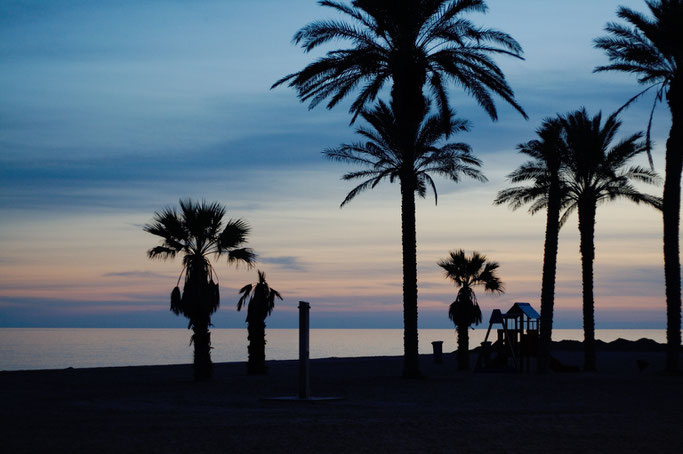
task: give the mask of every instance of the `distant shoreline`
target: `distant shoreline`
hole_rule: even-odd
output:
[[[192,361],[192,348],[188,345],[191,333],[186,329],[64,329],[19,328],[15,329],[0,329],[0,370],[31,370],[117,366],[184,364]],[[401,329],[381,330],[360,329],[356,330],[311,330],[311,358],[381,356],[400,356],[403,352],[403,333]],[[247,355],[247,329],[212,329],[213,362],[245,362]],[[298,359],[298,329],[266,329],[266,359],[271,360]],[[443,352],[451,352],[457,349],[457,337],[452,329],[444,330],[420,330],[420,354],[431,354],[433,341],[443,341]],[[666,338],[665,330],[597,330],[596,335],[599,340],[612,341],[620,337],[634,341],[646,337],[663,344]],[[583,330],[554,330],[558,339],[583,340]],[[470,348],[476,347],[484,340],[486,329],[470,331]],[[579,342],[556,344],[555,349],[583,349]],[[494,340],[497,336],[494,330],[488,340]],[[655,350],[663,348],[654,346]]]
[[[628,354],[643,353],[651,354],[664,353],[666,349],[666,344],[658,343],[650,339],[642,338],[635,341],[620,339],[610,342],[596,341],[596,350],[601,353],[624,353]],[[30,372],[76,370],[98,369],[144,368],[159,367],[188,367],[192,363],[172,363],[170,364],[124,365],[85,367],[77,367],[33,369],[1,370],[0,374],[18,372]],[[581,341],[563,340],[553,342],[551,351],[558,354],[563,353],[583,353],[583,345]],[[314,362],[337,360],[352,361],[356,360],[365,361],[403,358],[401,355],[381,355],[373,356],[340,357],[334,356],[310,359]],[[298,359],[267,359],[267,364],[280,363],[297,363]],[[246,359],[242,361],[215,362],[215,364],[228,365],[242,365],[246,363]],[[470,350],[471,359],[475,361],[480,347],[476,346]],[[422,361],[431,361],[433,354],[424,354],[420,355]],[[451,352],[443,352],[444,356],[455,356],[455,350]],[[683,344],[680,350],[683,354]],[[575,360],[576,365],[580,363]]]

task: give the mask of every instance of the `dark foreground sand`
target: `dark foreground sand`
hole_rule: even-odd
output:
[[[430,357],[422,357],[422,367],[428,378],[410,381],[399,378],[403,359],[394,357],[314,360],[311,364],[311,388],[314,396],[342,396],[344,400],[329,402],[277,402],[261,398],[297,394],[297,361],[271,361],[268,376],[246,376],[244,363],[217,364],[212,383],[193,383],[189,365],[8,372],[0,372],[0,451],[7,453],[54,452],[103,453],[142,452],[157,453],[180,452],[288,452],[484,452],[564,453],[568,452],[683,453],[683,377],[662,375],[664,354],[660,352],[599,352],[600,373],[551,374],[547,376],[456,372],[454,355],[447,354],[443,365],[434,365]],[[581,364],[582,352],[565,351],[555,354],[565,363]],[[641,373],[636,366],[636,359],[647,359],[651,364]]]

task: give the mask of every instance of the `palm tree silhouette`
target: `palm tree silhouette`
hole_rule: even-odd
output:
[[[355,131],[367,141],[347,144],[325,150],[324,155],[329,159],[359,165],[367,169],[347,173],[341,177],[345,180],[365,179],[353,189],[342,202],[342,207],[364,190],[373,188],[387,177],[391,183],[398,180],[402,185],[401,172],[408,172],[414,180],[415,193],[424,198],[431,187],[437,202],[438,198],[435,183],[430,174],[435,174],[459,182],[462,174],[480,181],[488,181],[476,167],[481,167],[481,161],[472,155],[470,146],[464,143],[446,143],[439,147],[438,143],[453,134],[468,131],[467,121],[456,118],[451,112],[445,122],[439,114],[427,115],[427,108],[423,113],[423,119],[415,144],[411,147],[414,153],[406,157],[396,139],[398,124],[392,108],[380,100],[374,109],[362,112],[361,116],[371,128],[361,127]]]
[[[411,285],[415,285],[415,299],[404,300],[404,377],[419,377],[419,358],[418,354],[416,285],[417,277],[415,211],[415,193],[424,198],[429,187],[437,198],[436,186],[430,174],[440,175],[458,183],[463,175],[482,181],[487,181],[477,168],[482,164],[471,154],[469,145],[462,143],[447,143],[439,147],[438,142],[453,133],[467,130],[466,122],[454,118],[451,113],[445,121],[438,115],[426,115],[427,107],[423,112],[424,118],[418,131],[415,143],[410,147],[411,153],[406,153],[397,139],[397,130],[400,126],[391,107],[380,101],[375,108],[361,113],[362,118],[369,124],[370,128],[359,127],[356,132],[367,141],[344,145],[334,149],[327,149],[324,153],[328,159],[359,165],[365,169],[346,173],[342,178],[346,180],[364,179],[361,183],[348,193],[341,206],[345,205],[364,190],[373,188],[384,179],[400,184],[401,194],[404,294],[411,294]]]
[[[267,370],[265,363],[265,330],[266,326],[265,321],[266,317],[273,313],[275,298],[282,300],[280,293],[270,287],[266,281],[264,272],[258,270],[258,282],[242,287],[239,292],[242,295],[237,304],[237,310],[240,311],[244,305],[248,305],[246,322],[248,323],[248,338],[249,342],[248,351],[248,374],[265,374]]]
[[[584,363],[584,371],[596,371],[594,306],[593,285],[594,239],[596,210],[598,204],[620,198],[625,198],[636,203],[642,202],[659,208],[661,203],[659,198],[641,193],[633,186],[632,182],[641,182],[651,184],[657,183],[659,178],[654,171],[638,166],[625,167],[629,161],[646,150],[645,144],[641,141],[642,133],[634,134],[611,146],[621,123],[614,114],[607,118],[603,125],[600,113],[590,119],[585,108],[561,117],[561,122],[564,130],[567,149],[563,178],[566,184],[566,190],[564,198],[564,212],[560,219],[560,225],[564,224],[573,211],[578,211],[580,239],[580,250],[582,266],[584,345],[585,352]]]
[[[559,118],[551,118],[545,120],[537,131],[538,138],[516,146],[519,152],[532,158],[510,174],[508,178],[513,183],[529,182],[529,185],[512,187],[499,192],[494,203],[499,204],[508,203],[513,210],[530,203],[529,213],[534,214],[546,208],[547,212],[542,278],[541,301],[541,320],[538,359],[538,371],[543,374],[548,370],[550,359],[557,260],[560,212],[563,201],[563,189],[561,179],[561,167],[566,154],[566,144],[563,139],[563,129]]]
[[[463,14],[487,11],[485,0],[354,0],[350,6],[341,2],[323,0],[319,4],[335,9],[352,21],[323,20],[310,23],[295,34],[293,41],[308,52],[337,38],[353,42],[352,48],[327,52],[326,56],[307,66],[301,71],[287,75],[276,82],[273,87],[286,83],[297,90],[301,101],[308,101],[311,108],[329,97],[328,108],[332,108],[351,92],[358,91],[357,97],[349,109],[355,118],[363,111],[365,104],[374,102],[381,89],[389,80],[393,81],[391,95],[398,116],[419,125],[419,118],[409,112],[423,110],[423,88],[426,84],[442,111],[442,117],[450,109],[444,81],[452,80],[475,98],[493,119],[497,119],[497,112],[491,94],[499,95],[525,116],[502,72],[491,58],[491,54],[502,54],[521,58],[522,48],[511,36],[498,30],[480,28],[463,18]]]
[[[681,342],[681,291],[679,241],[681,176],[683,168],[683,91],[681,69],[683,65],[683,53],[680,46],[683,41],[683,0],[653,0],[645,2],[653,16],[652,20],[640,13],[621,6],[617,12],[617,16],[629,24],[608,23],[606,30],[610,35],[595,40],[595,46],[604,50],[612,64],[597,67],[594,71],[622,71],[639,75],[638,82],[649,86],[626,103],[625,107],[654,87],[657,92],[650,115],[647,138],[649,146],[650,129],[656,104],[666,98],[673,119],[666,147],[666,160],[663,199],[663,215],[664,233],[663,240],[667,310],[667,350],[666,369],[672,372],[679,371],[679,353]]]
[[[487,260],[486,256],[474,252],[468,258],[463,250],[451,251],[449,257],[438,262],[438,265],[444,269],[446,277],[453,280],[460,289],[455,300],[449,307],[449,317],[456,327],[458,338],[458,344],[457,353],[459,370],[469,370],[469,335],[468,330],[471,325],[481,324],[482,314],[473,287],[483,286],[485,291],[493,293],[504,293],[503,285],[496,272],[499,267],[498,263]]]
[[[391,105],[398,127],[394,141],[405,155],[412,155],[428,101],[422,92],[425,85],[441,111],[440,118],[447,122],[451,112],[445,82],[453,81],[474,97],[493,120],[498,118],[492,95],[498,95],[520,112],[526,118],[502,72],[490,56],[501,54],[521,58],[522,48],[511,36],[497,30],[477,27],[461,16],[473,12],[486,12],[485,0],[355,0],[349,5],[340,2],[324,0],[319,3],[346,16],[349,20],[322,20],[306,25],[295,34],[294,41],[307,52],[336,39],[351,41],[352,47],[330,52],[298,72],[290,74],[277,81],[273,87],[286,83],[297,90],[300,100],[309,102],[310,109],[328,98],[327,108],[332,108],[352,92],[358,94],[350,107],[354,119],[364,111],[366,105],[375,101],[381,89],[391,80]],[[420,191],[408,165],[405,172],[399,172],[395,177],[401,181],[402,199],[404,334],[404,377],[420,376],[417,346],[417,284],[414,205],[414,191]]]
[[[181,314],[189,319],[188,329],[194,330],[190,341],[194,344],[194,376],[196,380],[210,379],[212,375],[212,364],[210,354],[211,345],[209,327],[211,323],[211,315],[218,309],[220,300],[216,274],[209,259],[210,255],[216,258],[227,255],[228,264],[236,264],[243,263],[250,267],[255,260],[255,253],[249,248],[241,247],[246,241],[249,230],[247,223],[240,219],[224,222],[225,208],[218,203],[197,202],[188,199],[179,201],[180,209],[166,208],[154,214],[153,223],[143,225],[143,230],[162,238],[161,244],[147,251],[150,259],[172,259],[180,253],[183,257],[183,268],[177,282],[186,274],[182,295],[178,286],[173,289],[171,296],[171,311],[177,315]]]

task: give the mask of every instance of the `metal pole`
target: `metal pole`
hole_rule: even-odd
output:
[[[299,399],[309,399],[310,395],[309,376],[309,317],[310,305],[308,302],[300,301],[299,307]]]

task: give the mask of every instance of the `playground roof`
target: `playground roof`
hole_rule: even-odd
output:
[[[509,317],[510,316],[515,316],[526,315],[530,319],[540,319],[540,315],[536,311],[529,303],[523,302],[515,302],[505,315]]]

